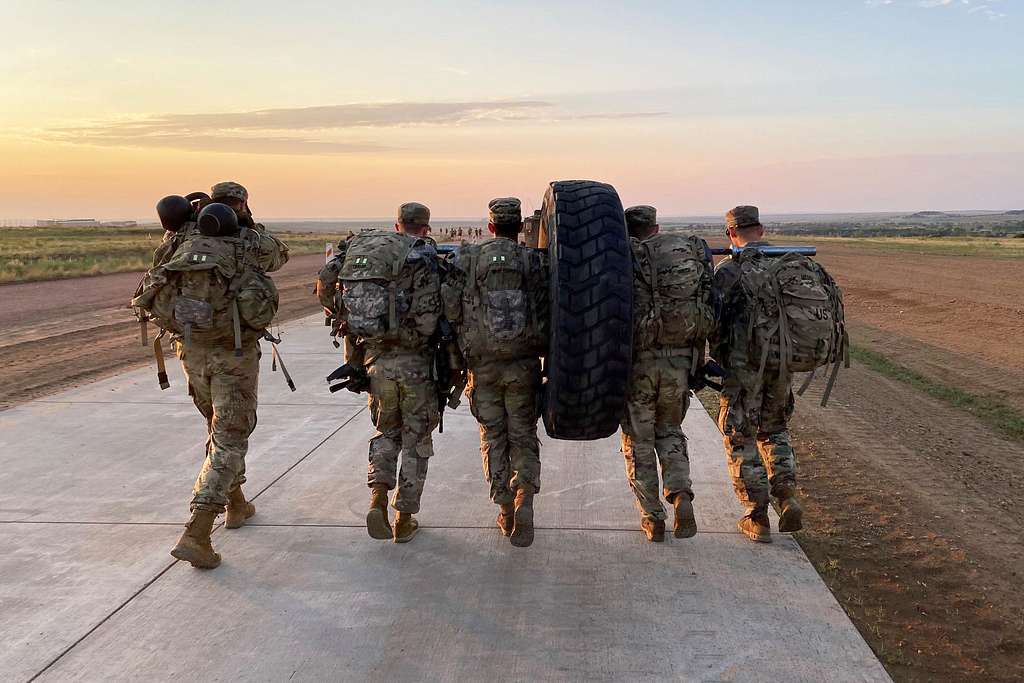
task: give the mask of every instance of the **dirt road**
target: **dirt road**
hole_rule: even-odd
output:
[[[5,330],[0,345],[0,409],[85,382],[116,374],[128,368],[152,362],[151,348],[141,346],[139,326],[126,305],[141,277],[141,272],[0,286],[0,329]],[[295,256],[274,276],[281,298],[279,318],[283,320],[307,315],[319,309],[311,293],[315,274],[324,260],[321,254]],[[150,325],[150,336],[156,332]]]

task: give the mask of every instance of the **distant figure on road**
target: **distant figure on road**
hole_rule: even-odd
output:
[[[489,230],[495,237],[480,244],[466,244],[451,256],[449,273],[442,288],[445,314],[454,327],[467,365],[470,407],[480,426],[480,449],[491,501],[500,507],[496,525],[514,546],[527,547],[534,541],[533,498],[540,489],[541,467],[537,429],[541,368],[539,357],[547,353],[547,267],[541,255],[521,247],[516,241],[522,226],[520,199],[510,197],[494,199],[489,204]]]
[[[689,538],[697,534],[686,438],[681,428],[689,403],[690,375],[702,361],[707,337],[714,327],[714,312],[711,304],[712,264],[709,250],[702,239],[677,233],[660,233],[654,206],[633,206],[624,211],[634,257],[634,353],[626,410],[622,423],[622,447],[628,479],[641,513],[641,528],[650,542],[664,541],[666,513],[659,495],[660,487],[674,510],[674,537]],[[663,482],[659,487],[659,463]]]

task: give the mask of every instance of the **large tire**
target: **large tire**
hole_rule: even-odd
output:
[[[545,364],[547,378],[544,420],[546,431],[553,439],[588,440],[608,437],[618,429],[624,410],[632,353],[632,258],[621,202],[613,186],[591,181],[560,181],[551,183],[543,201],[539,246],[548,248],[551,270],[550,348]]]

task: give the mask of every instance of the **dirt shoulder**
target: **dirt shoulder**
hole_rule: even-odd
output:
[[[800,402],[793,424],[800,466],[800,487],[809,523],[797,538],[848,613],[897,681],[1021,680],[1024,675],[1024,596],[1019,587],[1024,574],[1024,553],[1017,496],[1024,482],[1021,444],[1005,440],[963,412],[857,364],[843,374],[827,409],[820,408],[812,391]]]
[[[0,286],[0,296],[5,301],[0,318],[5,334],[0,346],[0,409],[8,407],[153,362],[151,348],[141,346],[139,326],[126,305],[143,273],[124,273],[112,275]],[[294,256],[274,277],[281,296],[279,320],[293,319],[317,312],[319,307],[311,293],[316,274],[323,262],[322,254]],[[150,336],[156,332],[150,325]]]

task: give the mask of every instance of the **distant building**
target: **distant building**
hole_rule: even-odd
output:
[[[36,227],[43,227],[74,228],[89,227],[137,227],[137,221],[100,221],[90,218],[85,219],[45,219],[36,221]]]

